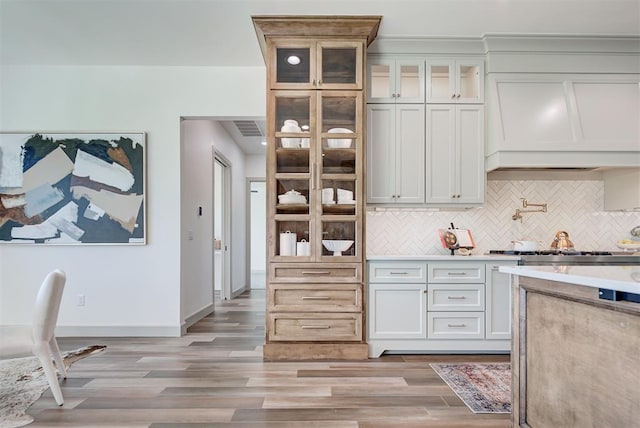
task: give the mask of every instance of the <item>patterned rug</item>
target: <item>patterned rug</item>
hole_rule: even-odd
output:
[[[511,376],[510,363],[457,363],[455,364],[429,364],[436,372],[474,413],[511,413]]]
[[[24,426],[32,422],[33,418],[25,411],[50,387],[38,358],[33,356],[29,357],[4,360],[0,361],[0,428],[12,428]],[[77,349],[63,354],[64,363],[68,369],[73,363],[81,359],[102,351],[107,346],[96,345]]]

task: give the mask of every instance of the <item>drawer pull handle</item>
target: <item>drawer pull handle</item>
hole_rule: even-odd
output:
[[[465,272],[448,272],[447,275],[450,276],[465,276],[468,274]]]
[[[466,327],[466,324],[462,323],[464,324],[448,324],[448,327],[453,328],[462,328]]]
[[[328,271],[301,271],[302,275],[330,275],[332,274]]]
[[[401,272],[396,272],[392,271],[388,273],[391,275],[408,275],[408,272],[405,271]]]
[[[303,295],[302,300],[328,300],[330,299],[329,296],[304,296]]]
[[[331,327],[327,325],[314,325],[312,326],[303,326],[300,328],[305,329],[328,329]]]
[[[452,300],[464,300],[467,298],[464,296],[448,296],[447,299]]]

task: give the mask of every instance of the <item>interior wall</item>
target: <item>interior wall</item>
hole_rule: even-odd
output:
[[[179,335],[184,318],[180,302],[192,294],[200,293],[188,276],[181,277],[181,261],[189,252],[185,246],[187,226],[182,223],[181,202],[181,182],[180,117],[193,116],[222,117],[246,116],[265,117],[265,72],[264,67],[147,67],[1,66],[0,83],[2,89],[0,131],[144,131],[147,135],[146,171],[147,187],[147,246],[84,246],[0,245],[0,324],[25,324],[30,322],[33,300],[45,273],[55,268],[65,269],[68,277],[59,317],[58,335],[100,336]],[[241,188],[234,188],[234,194],[244,195],[244,168],[229,155],[234,164],[234,180],[241,183]],[[245,236],[244,209],[235,223],[239,243]],[[234,275],[239,286],[244,286],[244,271],[239,269]],[[85,295],[85,306],[76,306],[77,294]],[[236,248],[233,257],[242,260],[243,248]],[[212,129],[212,134],[219,137],[225,130]],[[238,97],[240,93],[254,95]]]

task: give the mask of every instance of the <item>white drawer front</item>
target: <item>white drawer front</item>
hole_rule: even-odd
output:
[[[390,283],[394,282],[405,283],[426,283],[427,279],[427,262],[369,262],[369,282],[379,282]]]
[[[428,311],[485,311],[485,299],[484,284],[428,284]]]
[[[455,263],[429,264],[428,275],[428,279],[429,283],[485,283],[485,265],[483,264],[460,262]]]
[[[484,339],[484,312],[428,312],[428,339]]]

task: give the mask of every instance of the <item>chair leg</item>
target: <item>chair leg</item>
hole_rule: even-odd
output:
[[[51,350],[49,344],[44,342],[40,342],[35,344],[33,348],[34,354],[39,358],[43,368],[56,402],[60,406],[62,406],[64,401],[61,389],[58,380],[56,371],[51,356]]]
[[[56,368],[61,375],[63,379],[67,379],[67,373],[61,353],[55,337],[55,335],[51,340],[49,344],[52,352],[53,358],[56,364]]]

